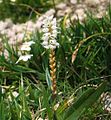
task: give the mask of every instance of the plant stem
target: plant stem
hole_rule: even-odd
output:
[[[56,86],[56,66],[55,53],[54,49],[51,49],[50,52],[49,56],[50,70],[51,77],[52,85],[51,87],[52,91],[52,98],[55,99],[57,93]]]

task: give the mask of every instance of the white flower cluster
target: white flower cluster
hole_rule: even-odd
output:
[[[43,24],[42,28],[43,26],[42,30],[43,34],[42,41],[43,39],[42,45],[44,48],[49,49],[54,49],[59,46],[59,44],[56,39],[57,35],[58,31],[57,33],[56,19],[57,18],[53,18],[53,16],[48,17],[47,15],[43,21]]]
[[[20,50],[23,51],[25,52],[23,53],[28,52],[31,50],[31,45],[36,43],[32,41],[28,41],[30,42],[24,42],[23,45],[22,45]],[[23,61],[28,61],[30,59],[32,59],[30,58],[34,55],[30,54],[25,54],[27,55],[21,55],[17,61],[16,64],[20,61],[22,60]]]

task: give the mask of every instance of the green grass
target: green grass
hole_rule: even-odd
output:
[[[17,22],[23,23],[27,21],[27,19],[29,19],[30,14],[31,16],[31,18],[35,19],[37,15],[39,16],[41,14],[45,12],[51,8],[53,7],[53,1],[49,0],[34,0],[36,1],[28,0],[24,0],[26,1],[21,0],[17,0],[14,2],[9,1],[11,0],[3,0],[2,4],[1,2],[0,5],[0,10],[1,8],[0,15],[0,20],[5,20],[6,18],[10,18],[12,19],[14,23],[19,23]],[[59,1],[55,2],[58,3],[58,2]]]
[[[75,115],[79,115],[74,119],[87,120],[101,119],[99,118],[110,120],[111,116],[102,109],[102,105],[98,99],[101,93],[105,91],[111,91],[110,87],[111,65],[111,30],[110,25],[111,27],[111,11],[109,8],[109,14],[99,20],[89,15],[84,23],[81,23],[78,21],[75,23],[72,22],[71,26],[67,29],[64,25],[65,19],[64,19],[59,23],[60,29],[60,33],[57,38],[58,42],[60,43],[60,47],[56,49],[57,71],[57,88],[58,94],[56,100],[52,102],[51,96],[50,83],[50,79],[48,79],[49,71],[49,67],[48,63],[49,57],[49,51],[45,50],[41,45],[41,33],[37,32],[32,36],[32,40],[37,43],[32,47],[31,53],[33,54],[32,59],[27,62],[20,62],[19,64],[15,64],[18,58],[18,47],[15,51],[12,46],[9,45],[6,39],[3,39],[4,44],[4,48],[9,52],[9,57],[5,59],[4,51],[0,57],[0,116],[0,120],[35,120],[40,117],[44,119],[47,118],[50,120],[63,120],[64,112],[67,113],[67,108],[71,113],[67,115],[71,118],[70,114]],[[103,81],[107,81],[106,89],[98,87]],[[72,63],[72,56],[74,52],[78,47],[78,51],[75,59]],[[74,99],[71,104],[67,107],[67,100],[69,100],[70,96]],[[53,107],[58,103],[60,104],[59,108],[54,112]],[[72,110],[70,106],[76,107],[75,104],[77,105],[78,111]],[[14,97],[13,94],[14,90],[20,94],[16,97]],[[83,109],[83,107],[87,109],[82,111],[80,115],[77,113],[80,109]],[[2,88],[4,88],[6,92],[2,93]],[[92,107],[89,108],[91,103],[94,103]],[[9,98],[10,95],[11,101]],[[80,102],[82,99],[82,103]]]

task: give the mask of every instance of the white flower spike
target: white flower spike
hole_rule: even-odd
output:
[[[42,45],[44,48],[49,49],[54,49],[59,46],[59,44],[56,39],[57,35],[58,31],[57,33],[56,19],[57,18],[53,18],[53,16],[48,17],[46,16],[43,22],[43,29],[42,30],[43,34],[42,41],[43,39]]]
[[[35,42],[31,41],[27,42],[24,42],[22,46],[21,45],[21,50],[24,51],[30,51],[31,49],[30,45],[31,46],[33,44],[35,44]]]
[[[21,62],[21,60],[25,62],[29,60],[29,58],[30,60],[33,55],[31,54],[28,55],[24,55],[20,56],[16,63],[17,64],[20,60]]]

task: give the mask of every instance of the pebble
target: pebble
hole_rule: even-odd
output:
[[[77,0],[70,0],[70,3],[75,5],[76,3],[77,5]]]
[[[55,6],[57,7],[55,8],[60,9],[64,9],[68,6],[64,3],[61,3]]]
[[[65,15],[65,12],[61,10],[58,10],[57,15],[59,17],[61,17]]]
[[[83,20],[86,16],[85,12],[83,8],[78,9],[76,10],[74,15],[74,19],[77,20],[79,19],[80,21],[84,21]]]
[[[95,6],[96,8],[96,4],[97,6],[100,2],[100,0],[85,0],[85,3],[90,6]]]

